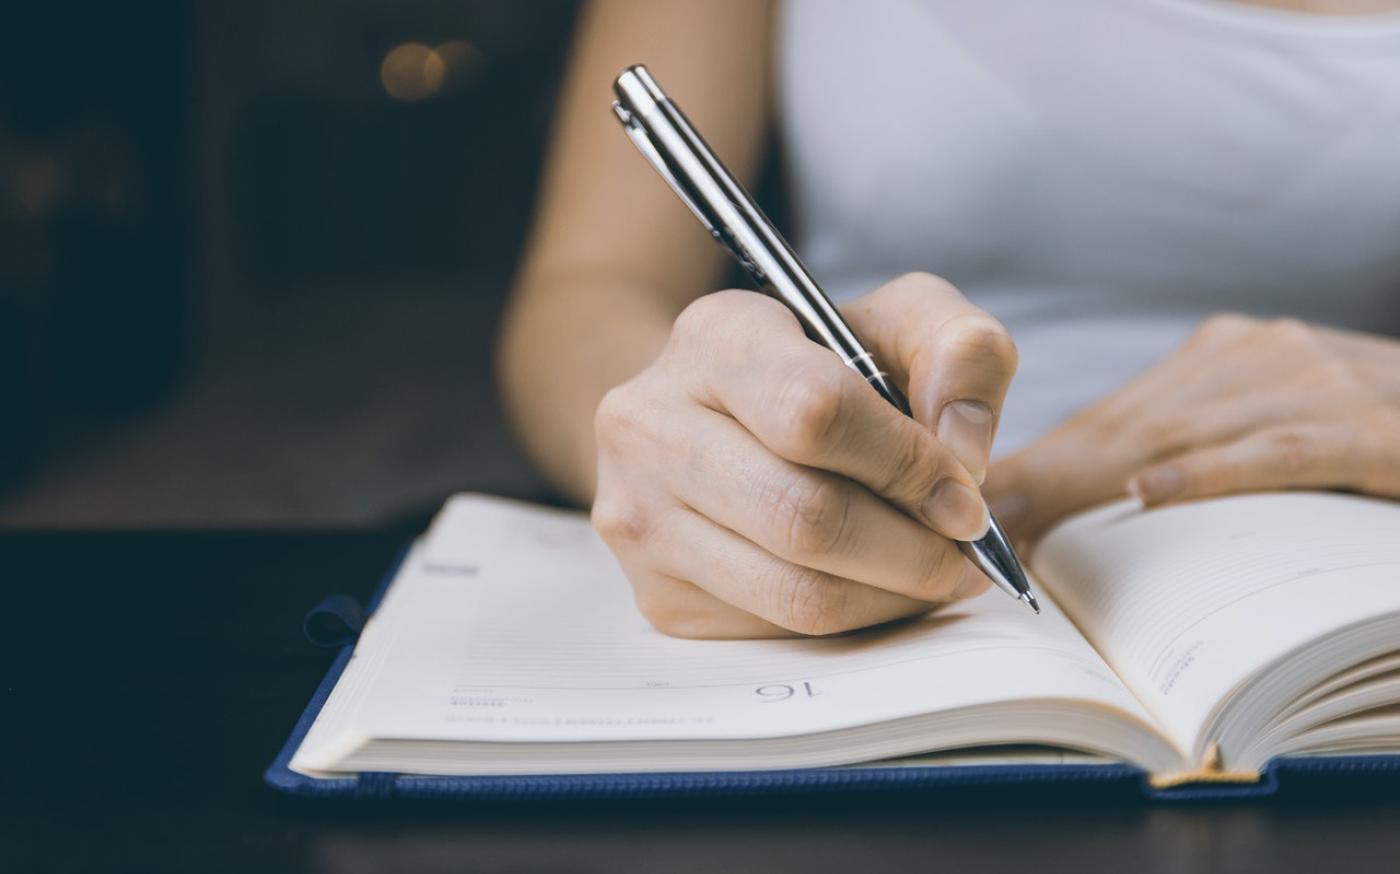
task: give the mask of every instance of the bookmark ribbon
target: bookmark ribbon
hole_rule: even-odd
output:
[[[358,600],[346,594],[334,594],[325,598],[307,612],[303,622],[303,632],[308,641],[321,648],[339,648],[354,642],[365,625],[368,613]]]

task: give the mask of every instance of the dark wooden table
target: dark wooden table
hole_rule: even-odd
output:
[[[303,642],[299,625],[303,611],[323,594],[341,590],[364,597],[408,533],[0,534],[0,589],[5,595],[0,692],[0,871],[258,871],[600,871],[853,872],[877,869],[988,871],[1400,871],[1400,789],[1393,780],[1293,780],[1282,797],[1266,803],[1152,806],[1128,792],[1030,789],[698,802],[499,804],[490,805],[317,802],[282,797],[263,786],[261,776],[332,656]]]

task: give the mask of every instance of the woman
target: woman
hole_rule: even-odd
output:
[[[1400,242],[1400,2],[1254,0],[1094,0],[958,3],[951,0],[656,3],[603,0],[585,11],[563,98],[536,227],[508,314],[500,353],[505,395],[524,440],[544,472],[583,503],[626,571],[643,614],[663,632],[697,638],[832,633],[911,615],[987,588],[952,545],[985,530],[987,505],[1024,545],[1066,514],[1132,491],[1146,506],[1255,489],[1336,488],[1400,498]],[[906,385],[918,421],[903,420],[772,301],[746,291],[714,291],[726,270],[726,257],[629,144],[608,111],[611,79],[629,63],[646,63],[736,173],[751,181],[772,127],[780,131],[796,199],[797,248],[880,361]]]

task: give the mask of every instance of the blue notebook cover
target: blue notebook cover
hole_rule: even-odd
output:
[[[480,800],[573,799],[682,797],[911,789],[941,790],[1023,784],[1134,785],[1149,799],[1182,801],[1263,797],[1275,794],[1288,775],[1400,774],[1400,755],[1275,758],[1254,783],[1187,783],[1167,788],[1152,786],[1145,771],[1126,763],[868,767],[812,768],[763,771],[492,776],[439,776],[367,772],[350,777],[314,778],[290,770],[289,763],[334,688],[356,645],[352,638],[343,645],[266,774],[263,780],[275,790],[298,796],[327,798]],[[363,617],[345,616],[358,608],[344,596],[333,596],[324,603],[356,632]],[[365,614],[372,613],[390,586],[407,551],[405,547],[373,594]]]

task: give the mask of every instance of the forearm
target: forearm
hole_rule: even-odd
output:
[[[518,286],[504,322],[498,356],[498,373],[503,401],[516,431],[538,469],[569,497],[585,505],[592,501],[596,474],[596,449],[592,420],[599,401],[607,391],[644,369],[663,349],[676,313],[668,300],[638,282],[619,275],[602,274],[527,278]]]
[[[605,392],[643,370],[663,349],[675,317],[686,304],[715,287],[724,266],[723,255],[628,141],[608,109],[613,78],[629,64],[655,58],[653,69],[684,102],[693,119],[743,182],[752,180],[762,152],[767,121],[770,4],[741,0],[705,3],[658,3],[647,0],[598,0],[583,11],[542,181],[540,201],[518,284],[510,299],[498,352],[498,375],[505,405],[523,443],[541,472],[567,495],[584,504],[593,498],[597,459],[592,417]]]

